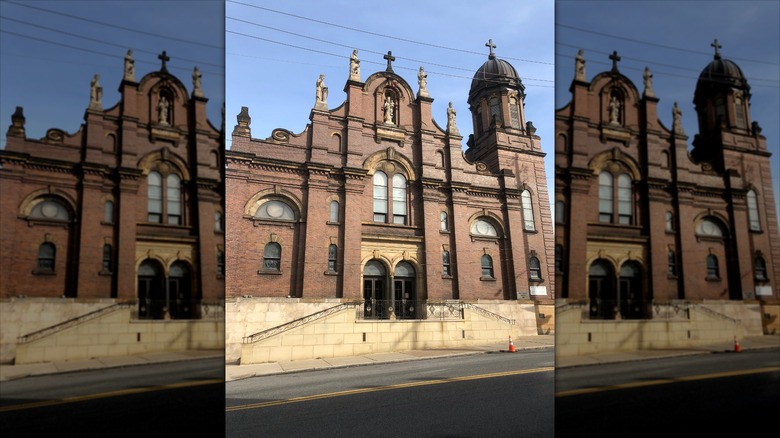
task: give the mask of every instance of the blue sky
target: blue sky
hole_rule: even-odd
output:
[[[240,0],[226,2],[226,111],[228,139],[242,105],[249,108],[253,138],[268,138],[274,128],[284,128],[298,134],[304,130],[315,100],[315,82],[322,73],[329,89],[328,104],[331,109],[339,106],[346,96],[343,90],[349,75],[349,56],[356,47],[361,61],[362,80],[387,66],[383,55],[390,51],[396,58],[392,69],[418,91],[417,73],[421,65],[428,74],[427,87],[431,97],[433,117],[440,126],[446,126],[446,109],[450,100],[457,112],[459,131],[464,136],[463,147],[473,128],[466,100],[474,73],[488,58],[489,50],[485,45],[491,38],[496,46],[495,54],[515,66],[526,88],[526,118],[534,123],[545,151],[548,183],[553,183],[554,57],[553,34],[554,4],[552,0],[525,2],[499,0],[484,4],[475,2],[429,1],[299,1],[291,2]]]
[[[611,68],[610,54],[615,50],[622,58],[618,65],[620,72],[630,78],[641,92],[643,88],[643,70],[648,65],[653,75],[653,88],[658,99],[658,115],[665,127],[672,127],[672,107],[676,100],[682,112],[683,125],[688,138],[689,148],[698,129],[697,120],[692,101],[697,79],[702,70],[713,60],[714,50],[710,45],[716,38],[721,46],[721,56],[734,62],[742,69],[751,88],[751,118],[760,124],[769,149],[776,208],[780,212],[780,82],[780,4],[777,0],[753,1],[560,1],[556,1],[556,108],[562,107],[572,98],[568,90],[574,75],[574,59],[579,48],[584,50],[587,79]]]
[[[0,6],[0,116],[0,147],[5,147],[5,134],[16,106],[24,107],[27,138],[43,138],[48,128],[58,128],[70,133],[78,130],[89,102],[90,82],[94,74],[99,74],[103,93],[103,107],[107,109],[119,101],[118,89],[122,78],[124,54],[133,48],[137,81],[146,74],[160,69],[161,62],[156,56],[164,50],[169,55],[168,70],[179,78],[191,93],[193,68],[197,65],[201,73],[209,120],[218,128],[221,123],[221,113],[224,97],[224,1],[1,1]]]

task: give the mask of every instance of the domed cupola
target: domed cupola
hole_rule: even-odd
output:
[[[488,58],[476,72],[473,78],[468,98],[468,102],[474,123],[474,140],[469,146],[479,146],[479,139],[485,134],[496,128],[514,130],[518,133],[525,133],[524,100],[525,96],[523,84],[515,68],[508,62],[495,56],[494,50],[497,46],[490,40],[486,45],[490,50]]]
[[[726,128],[747,129],[750,125],[749,116],[747,112],[750,96],[750,87],[740,67],[735,63],[727,59],[722,58],[719,50],[721,47],[716,40],[712,45],[715,49],[714,59],[703,69],[698,79],[694,96],[694,104],[699,117],[699,129],[701,133],[715,129]]]

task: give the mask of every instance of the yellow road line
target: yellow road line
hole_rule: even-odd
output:
[[[635,382],[601,387],[585,388],[566,391],[556,392],[554,397],[562,397],[592,393],[632,388],[657,385],[711,379],[746,375],[780,371],[780,367],[768,367],[750,370],[741,370],[683,377],[666,379],[661,379],[644,382]]]
[[[447,383],[507,376],[543,372],[550,372],[554,371],[554,367],[543,367],[539,368],[484,374],[416,382],[411,382],[399,384],[357,389],[298,397],[288,399],[242,405],[227,407],[226,412],[236,411],[250,409],[256,409],[293,403],[336,397],[374,392]]]
[[[188,387],[206,385],[220,383],[224,383],[223,379],[212,379],[208,380],[196,381],[141,388],[134,388],[102,393],[77,396],[56,400],[48,400],[36,402],[5,406],[0,407],[0,412],[5,412],[65,404],[85,401],[106,398],[135,394]]]

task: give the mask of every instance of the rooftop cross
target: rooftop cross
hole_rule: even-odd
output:
[[[612,51],[614,52],[609,56],[609,59],[611,59],[613,63],[612,67],[612,71],[616,72],[618,70],[617,65],[617,61],[618,63],[621,59],[620,55],[619,57],[616,51]]]
[[[719,50],[719,49],[723,47],[719,44],[717,39],[715,39],[711,46],[715,48],[715,59],[719,59],[721,58]]]
[[[166,61],[170,61],[170,57],[167,56],[166,51],[163,51],[158,57],[162,62],[161,72],[162,71],[167,72]]]
[[[490,51],[489,55],[489,59],[494,59],[495,57],[494,49],[497,47],[492,41],[492,39],[488,39],[490,40],[484,45],[487,47],[489,47]]]
[[[396,58],[393,56],[391,51],[388,51],[388,53],[382,57],[387,60],[387,66],[386,71],[393,72],[392,66],[391,64]]]

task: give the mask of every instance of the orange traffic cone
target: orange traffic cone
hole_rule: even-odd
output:
[[[738,341],[736,335],[734,338],[734,351],[736,352],[740,352],[741,350],[741,348]]]
[[[509,336],[509,352],[515,352],[515,348],[511,338],[511,336]]]

